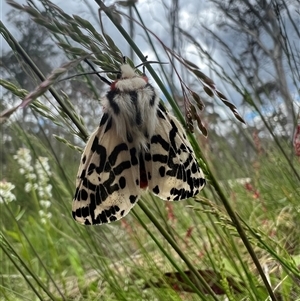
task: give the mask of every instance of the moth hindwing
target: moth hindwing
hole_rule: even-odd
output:
[[[190,144],[181,125],[175,117],[169,114],[159,102],[158,92],[149,82],[145,75],[138,75],[130,65],[124,63],[120,68],[120,79],[113,82],[103,101],[103,113],[99,126],[90,137],[82,155],[76,182],[76,190],[73,202],[72,212],[75,220],[85,225],[109,223],[120,219],[128,213],[138,200],[143,191],[148,190],[165,200],[174,201],[185,199],[196,195],[205,185],[204,175],[198,164]]]

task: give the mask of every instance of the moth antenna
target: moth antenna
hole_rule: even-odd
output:
[[[101,79],[101,80],[110,85],[112,84],[105,78],[99,75],[99,73],[107,73],[107,71],[93,71],[91,72],[87,72],[76,74],[72,76],[67,77],[59,80],[55,83],[57,83],[67,80],[72,79],[72,78],[84,75],[90,75],[94,74],[98,75]],[[116,72],[113,71],[109,71],[114,73]]]
[[[95,73],[100,79],[101,80],[105,83],[109,85],[111,85],[111,83],[107,78],[103,77],[100,74],[99,76],[99,72],[97,72],[93,65],[86,59],[84,61],[86,62]],[[115,71],[103,71],[105,72],[116,73]]]
[[[144,66],[144,68],[146,64],[168,64],[168,62],[151,61],[147,61],[143,62],[135,67],[135,69],[140,68],[138,67]]]

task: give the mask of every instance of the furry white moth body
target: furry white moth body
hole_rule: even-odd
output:
[[[145,75],[138,75],[130,65],[125,64],[121,66],[121,77],[112,83],[103,103],[103,114],[99,126],[89,139],[82,155],[76,182],[76,190],[73,202],[72,212],[74,219],[80,223],[87,225],[107,223],[118,220],[125,216],[135,204],[142,193],[147,189],[161,198],[168,201],[175,201],[185,199],[196,195],[205,185],[204,175],[197,162],[190,144],[181,125],[174,116],[170,115],[159,102],[158,94]]]

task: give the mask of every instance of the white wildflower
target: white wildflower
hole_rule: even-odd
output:
[[[51,174],[50,169],[50,167],[48,163],[48,158],[46,157],[39,157],[37,161],[36,160],[35,168],[40,180],[43,181],[47,180]]]
[[[48,163],[48,158],[44,157],[39,157],[35,164],[35,169],[38,175],[38,181],[39,185],[38,192],[39,197],[43,200],[49,200],[52,196],[51,192],[52,188],[53,187],[49,184],[48,184],[50,172],[50,167]]]
[[[44,172],[45,173],[49,176],[51,174],[50,169],[50,167],[48,163],[49,159],[46,157],[39,157],[38,160],[40,161],[38,161],[40,164]]]
[[[16,152],[18,153],[14,156],[16,159],[21,158],[27,161],[28,162],[30,162],[32,158],[31,159],[30,150],[26,148],[21,148]]]
[[[52,185],[48,184],[45,188],[45,191],[48,195],[50,199],[52,196],[52,192],[51,194],[52,189]]]
[[[26,192],[30,192],[32,189],[33,188],[31,183],[29,182],[28,181],[25,185],[24,191],[25,189]]]
[[[36,180],[37,178],[36,174],[32,173],[30,174],[28,174],[27,177],[28,180]]]
[[[50,219],[52,218],[52,213],[50,212],[49,211],[46,215],[47,218]]]
[[[43,187],[39,186],[37,190],[38,196],[42,199],[46,198],[46,195],[45,195]]]
[[[4,180],[0,181],[0,204],[5,202],[8,203],[13,201],[16,200],[16,196],[10,191],[16,187],[13,184]]]
[[[50,212],[46,213],[42,210],[39,210],[39,214],[41,218],[41,223],[46,224],[49,219],[51,219],[52,215]]]
[[[24,171],[24,174],[32,173],[33,169],[31,162],[32,158],[30,154],[30,150],[25,148],[20,148],[17,152],[17,153],[18,154],[14,155],[14,159],[16,159],[18,163]]]
[[[20,148],[17,152],[17,154],[13,156],[16,160],[20,166],[19,172],[28,180],[34,180],[36,179],[36,175],[32,172],[34,171],[32,164],[32,158],[30,154],[30,150],[29,150],[25,148]]]
[[[40,205],[45,208],[49,208],[51,206],[51,202],[46,200],[40,200]]]

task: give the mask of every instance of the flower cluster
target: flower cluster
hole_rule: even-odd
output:
[[[3,202],[8,203],[13,201],[16,200],[16,196],[11,192],[15,187],[13,184],[4,180],[3,180],[1,181],[0,182],[0,204],[5,203]]]
[[[51,205],[50,199],[52,198],[52,192],[51,194],[52,186],[48,183],[49,179],[50,174],[51,176],[50,167],[48,163],[48,158],[44,157],[39,157],[35,164],[35,169],[37,174],[38,182],[37,192],[40,199],[40,205],[46,209],[50,207]]]
[[[52,197],[52,186],[49,182],[49,177],[51,174],[50,167],[48,163],[48,158],[44,157],[38,157],[34,164],[32,164],[32,158],[29,150],[25,148],[20,148],[17,153],[14,157],[17,161],[20,166],[20,173],[24,175],[24,176],[27,181],[25,185],[25,191],[27,192],[34,191],[38,197],[41,209],[39,211],[40,218],[42,223],[46,223],[52,216],[52,215],[48,210],[51,205],[50,201]]]

